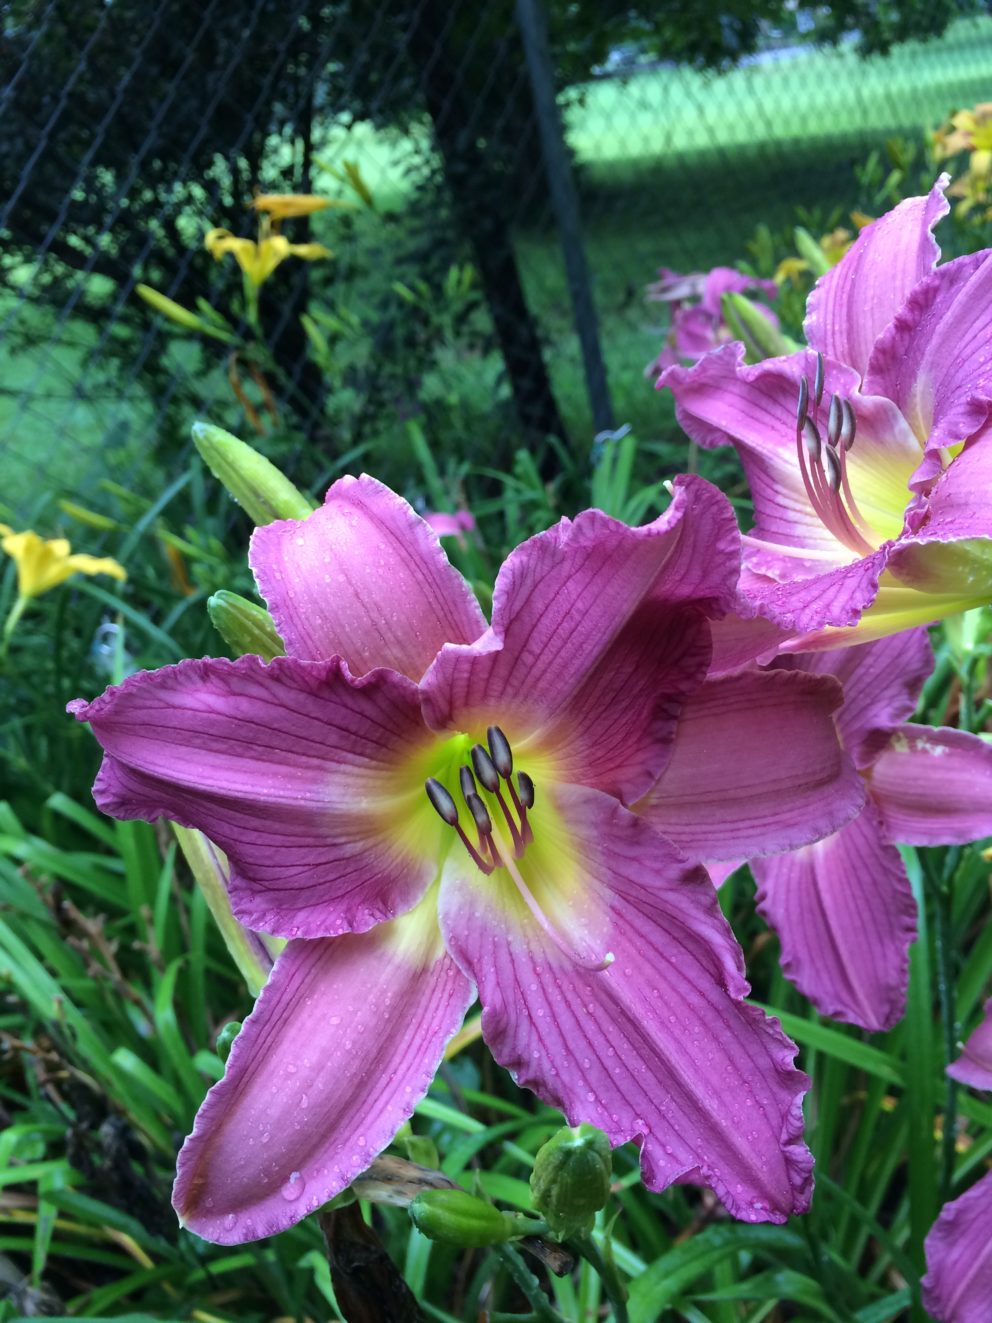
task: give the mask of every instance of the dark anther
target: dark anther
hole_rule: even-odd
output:
[[[461,766],[459,773],[460,786],[463,796],[467,800],[470,795],[477,794],[477,787],[471,770],[466,766]]]
[[[472,794],[467,797],[466,802],[480,833],[483,837],[491,835],[492,830],[492,823],[490,815],[484,803],[478,794]]]
[[[803,426],[803,436],[806,449],[811,458],[815,463],[819,460],[822,447],[820,433],[812,419],[808,417]]]
[[[500,781],[499,774],[492,758],[481,744],[475,744],[471,750],[471,758],[476,777],[485,789],[490,792],[494,792],[498,789]]]
[[[842,400],[843,420],[840,435],[841,442],[845,451],[849,451],[854,443],[856,428],[856,417],[853,407],[848,399]]]
[[[828,445],[833,448],[837,446],[842,430],[844,413],[842,399],[835,393],[831,398],[828,416],[827,437]]]
[[[458,822],[458,811],[454,800],[445,787],[436,778],[428,778],[425,783],[425,789],[429,800],[432,806],[444,822],[450,826],[456,826]]]
[[[824,386],[824,361],[822,353],[817,352],[817,357],[814,381],[814,402],[817,407],[821,404]]]
[[[805,376],[800,379],[796,419],[797,433],[801,431],[806,420],[808,412],[809,389],[808,382]]]
[[[823,460],[825,473],[828,485],[835,493],[839,490],[841,483],[841,476],[840,461],[835,451],[828,446],[823,452]]]
[[[512,773],[513,767],[513,758],[510,745],[505,735],[498,726],[492,725],[487,728],[487,739],[492,762],[501,777],[508,780]]]
[[[535,799],[535,790],[534,783],[530,776],[524,772],[519,772],[517,778],[520,800],[525,809],[529,809],[533,807]]]

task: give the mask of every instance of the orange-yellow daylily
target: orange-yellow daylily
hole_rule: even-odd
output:
[[[14,560],[17,569],[18,595],[4,625],[0,650],[4,650],[21,615],[30,601],[62,583],[77,572],[91,575],[106,574],[120,580],[126,579],[126,571],[115,559],[84,554],[72,554],[69,540],[62,538],[45,540],[33,531],[16,532],[6,524],[0,524],[0,548]]]
[[[218,262],[227,253],[233,254],[248,281],[257,289],[285,259],[292,256],[309,261],[321,260],[332,255],[329,249],[319,243],[292,243],[282,235],[271,233],[263,220],[257,241],[233,235],[228,229],[212,228],[205,237],[205,246]]]

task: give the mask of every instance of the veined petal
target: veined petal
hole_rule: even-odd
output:
[[[874,1032],[891,1028],[904,1014],[908,972],[908,949],[916,934],[916,909],[912,890],[898,851],[884,840],[876,812],[869,803],[857,818],[826,839],[779,857],[754,861],[751,866],[758,884],[758,908],[780,936],[782,970],[821,1013]]]
[[[843,704],[836,717],[843,744],[858,768],[867,768],[890,742],[893,728],[911,718],[925,682],[933,670],[934,658],[926,630],[908,630],[879,641],[832,651],[802,654],[776,660],[776,669],[800,669],[814,674],[833,675],[843,686]]]
[[[538,927],[509,902],[498,872],[484,886],[472,887],[446,873],[442,883],[441,922],[449,949],[479,988],[485,1038],[496,1058],[520,1083],[563,1111],[571,1124],[587,1121],[603,1129],[615,1145],[634,1138],[642,1147],[642,1176],[650,1189],[663,1189],[677,1180],[710,1185],[735,1217],[745,1221],[780,1221],[809,1205],[811,1159],[802,1142],[801,1096],[808,1081],[793,1068],[794,1048],[775,1023],[741,1000],[747,991],[740,950],[717,905],[715,889],[702,869],[692,869],[666,840],[607,796],[571,787],[556,797],[570,834],[574,924],[587,927],[589,912],[598,914],[601,938],[616,957],[609,967],[595,973],[571,963]]]
[[[809,346],[854,367],[863,376],[866,371],[873,346],[916,287],[936,266],[940,251],[931,231],[949,209],[943,194],[949,178],[945,173],[926,196],[908,198],[864,229],[843,259],[819,279],[809,298],[804,329]]]
[[[748,561],[740,581],[740,593],[748,609],[772,622],[789,635],[802,636],[825,628],[848,629],[857,625],[879,595],[879,581],[890,555],[890,546],[886,545],[871,555],[823,572],[780,582],[751,570]],[[785,645],[802,649],[801,643]],[[744,554],[748,555],[746,538]]]
[[[492,627],[473,646],[445,646],[421,685],[426,720],[435,730],[485,728],[491,721],[503,726],[512,744],[526,751],[530,740],[553,752],[557,776],[604,788],[626,799],[644,792],[668,756],[675,715],[682,697],[700,682],[709,658],[709,640],[699,621],[704,613],[720,614],[730,607],[739,568],[740,542],[731,507],[717,490],[698,478],[679,478],[669,511],[647,526],[633,529],[595,510],[586,511],[525,542],[506,561],[496,581]]]
[[[938,478],[925,503],[922,518],[916,520],[911,532],[917,535],[920,541],[949,541],[971,538],[992,539],[992,513],[985,497],[992,480],[992,429],[989,429],[958,454]]]
[[[77,699],[68,708],[79,720],[88,721],[107,754],[93,790],[98,806],[118,818],[170,819],[201,830],[228,855],[232,868],[231,897],[235,915],[249,927],[283,936],[317,937],[367,928],[414,905],[436,872],[436,848],[419,850],[401,838],[403,804],[397,797],[395,769],[403,759],[417,758],[430,738],[420,719],[416,686],[397,674],[381,670],[354,680],[340,660],[315,664],[282,657],[267,665],[250,656],[235,660],[195,660],[134,676],[89,703]]]
[[[992,1238],[988,1233],[992,1217],[992,1172],[988,1172],[961,1197],[945,1205],[925,1241],[925,1252],[928,1271],[922,1282],[924,1308],[940,1323],[987,1323],[992,1299]]]
[[[853,553],[823,522],[810,502],[799,465],[796,443],[796,413],[800,378],[813,382],[817,360],[810,350],[746,366],[742,344],[733,343],[704,356],[692,368],[670,367],[657,383],[675,394],[677,419],[688,435],[704,447],[735,444],[747,475],[755,509],[754,537],[765,543],[811,554],[824,562],[824,568],[849,561]],[[858,507],[879,540],[899,535],[909,494],[908,484],[922,457],[922,447],[895,405],[885,398],[859,393],[859,375],[841,362],[828,358],[824,364],[824,399],[818,424],[825,433],[826,403],[833,392],[849,399],[856,416],[856,442],[846,457],[850,481]]]
[[[889,839],[905,844],[922,845],[964,843],[992,835],[992,747],[974,735],[952,729],[910,724],[899,726],[870,771],[870,792],[880,811]]]
[[[947,1073],[960,1083],[981,1090],[992,1091],[992,998],[984,1004],[982,1019],[965,1042],[960,1055],[947,1068]]]
[[[180,1155],[173,1202],[183,1223],[205,1239],[222,1244],[242,1243],[282,1231],[343,1190],[391,1140],[429,1087],[446,1045],[460,1025],[475,990],[441,946],[433,912],[417,912],[367,933],[290,943],[234,1042],[223,1079],[210,1090]]]
[[[986,250],[945,263],[915,287],[889,326],[880,335],[872,351],[865,379],[865,392],[887,396],[896,403],[921,442],[934,449],[958,444],[973,435],[985,422],[992,399],[992,361],[987,350],[992,331],[992,255]]]
[[[796,848],[838,829],[855,815],[865,800],[861,780],[840,745],[832,715],[843,701],[840,687],[831,678],[779,671],[750,671],[708,680],[682,709],[671,760],[655,787],[636,806],[636,811],[693,858],[703,860],[754,856]]]
[[[324,505],[305,520],[278,521],[256,529],[252,537],[249,564],[290,654],[315,661],[342,655],[355,676],[383,665],[418,681],[445,642],[470,643],[486,629],[486,622],[470,589],[445,556],[436,534],[400,496],[369,476],[341,478],[330,487]]]

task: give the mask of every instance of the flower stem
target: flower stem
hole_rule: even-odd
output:
[[[25,594],[19,594],[16,599],[4,623],[0,640],[0,661],[5,660],[10,640],[23,613],[30,599]]]
[[[527,1266],[520,1254],[508,1243],[492,1247],[502,1261],[513,1279],[532,1307],[536,1316],[545,1323],[565,1323],[563,1316],[557,1311],[544,1294],[537,1279]]]
[[[589,1233],[571,1237],[566,1244],[590,1264],[602,1280],[603,1288],[613,1310],[615,1323],[628,1323],[628,1314],[626,1304],[627,1292],[611,1259],[603,1254]]]

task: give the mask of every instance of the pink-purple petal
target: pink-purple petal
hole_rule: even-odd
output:
[[[637,806],[637,811],[694,859],[748,858],[795,848],[839,829],[857,813],[864,801],[863,783],[839,743],[833,715],[842,701],[840,686],[830,678],[780,671],[749,671],[709,680],[683,706],[671,759],[655,787]]]
[[[898,851],[884,839],[877,815],[869,803],[857,818],[826,839],[781,856],[751,862],[758,887],[758,907],[780,937],[782,970],[821,1013],[874,1032],[891,1028],[904,1014],[908,972],[908,949],[916,934],[916,909],[912,890]]]
[[[647,526],[632,529],[598,511],[586,511],[521,545],[506,561],[496,582],[492,628],[473,646],[446,646],[422,683],[425,718],[434,729],[484,730],[489,722],[501,725],[515,746],[539,737],[543,748],[553,752],[569,775],[628,799],[639,794],[660,770],[669,752],[674,712],[683,694],[699,682],[709,646],[692,615],[721,614],[733,603],[741,544],[730,505],[717,490],[698,478],[678,478],[669,511]]]
[[[870,774],[870,793],[880,812],[889,839],[905,844],[926,845],[965,843],[992,835],[992,746],[975,736],[952,729],[907,724],[897,727],[889,744],[876,759]]]
[[[886,567],[891,548],[888,544],[870,555],[822,573],[780,581],[753,572],[747,567],[740,577],[740,593],[749,610],[769,620],[787,634],[803,636],[829,627],[839,629],[854,627],[878,596],[880,577]]]
[[[459,1027],[475,991],[448,955],[397,939],[390,924],[369,933],[290,943],[279,959],[266,987],[234,1042],[223,1079],[209,1091],[179,1158],[173,1202],[184,1224],[205,1239],[222,1244],[236,1244],[275,1234],[295,1223],[344,1189],[392,1139],[429,1086],[447,1043]]]
[[[988,1233],[992,1220],[992,1172],[988,1172],[961,1197],[944,1205],[936,1222],[926,1238],[925,1251],[928,1271],[922,1282],[924,1308],[940,1323],[987,1323],[992,1314],[992,1236]]]
[[[616,960],[597,973],[571,964],[535,923],[521,925],[509,917],[494,888],[467,889],[460,879],[444,876],[440,917],[450,951],[479,987],[485,1037],[496,1058],[523,1085],[563,1111],[571,1123],[588,1122],[603,1128],[614,1145],[633,1139],[642,1146],[642,1176],[650,1189],[663,1189],[677,1180],[709,1185],[739,1220],[780,1222],[809,1205],[812,1160],[802,1141],[801,1096],[808,1081],[793,1066],[794,1048],[776,1023],[741,1000],[747,991],[739,949],[716,903],[716,892],[703,869],[694,869],[645,823],[597,792],[572,788],[557,795],[582,863],[573,906],[579,916],[591,907],[604,913],[603,936]]]
[[[920,281],[872,349],[864,384],[865,392],[887,396],[896,403],[921,442],[931,449],[960,444],[985,423],[992,400],[992,360],[987,349],[992,332],[992,254],[985,250],[947,263]]]
[[[835,719],[845,748],[859,769],[867,768],[891,740],[892,730],[912,716],[924,683],[933,670],[934,658],[926,630],[907,630],[876,642],[829,651],[802,654],[777,660],[776,668],[799,669],[815,674],[833,675],[843,686],[844,702]]]
[[[926,196],[908,198],[863,230],[840,262],[820,278],[810,296],[804,328],[809,346],[856,369],[859,374],[864,375],[875,343],[920,282],[933,270],[941,253],[931,231],[949,209],[943,193],[949,178],[944,174]]]
[[[93,791],[102,810],[119,818],[169,819],[201,830],[230,857],[231,897],[235,914],[247,926],[284,936],[322,936],[367,928],[414,905],[432,878],[435,862],[405,847],[387,829],[395,787],[392,774],[400,759],[416,756],[430,737],[421,720],[416,686],[400,675],[382,670],[354,680],[340,660],[320,664],[279,657],[267,665],[253,656],[234,660],[191,660],[153,672],[139,673],[89,703],[77,699],[69,711],[90,724],[106,755]]]
[[[341,655],[356,676],[378,667],[389,667],[418,681],[444,642],[470,643],[486,629],[486,622],[468,585],[448,561],[433,530],[402,498],[370,476],[340,478],[328,491],[324,505],[303,521],[279,521],[254,530],[249,559],[259,588],[291,655],[315,661]]]
[[[947,1073],[960,1083],[979,1090],[992,1091],[992,998],[984,1004],[982,1018],[963,1045],[960,1055],[947,1067]]]

